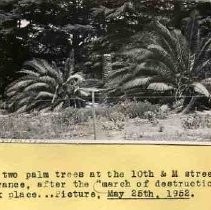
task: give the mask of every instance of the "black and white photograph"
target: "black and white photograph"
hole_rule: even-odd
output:
[[[70,142],[75,140],[104,141],[152,141],[209,142],[211,138],[211,1],[198,0],[33,0],[0,0],[0,138],[3,142],[10,141],[40,140],[45,141]]]

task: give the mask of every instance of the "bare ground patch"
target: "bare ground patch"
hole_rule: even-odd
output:
[[[211,141],[211,112],[198,112],[190,115],[185,115],[170,113],[162,119],[154,118],[142,118],[138,117],[132,118],[120,114],[108,116],[104,115],[98,115],[96,123],[97,140],[125,140],[129,141],[133,140],[140,141],[196,141],[194,142],[203,141]],[[93,140],[93,125],[92,116],[89,109],[89,112],[80,113],[79,115],[74,113],[69,116],[63,113],[48,113],[42,114],[38,113],[28,114],[0,115],[0,138],[4,141],[10,141],[7,139],[22,139],[22,142],[29,138],[32,142],[36,139],[41,139],[44,141],[53,139],[62,140]]]

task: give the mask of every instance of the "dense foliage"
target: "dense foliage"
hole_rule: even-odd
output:
[[[104,81],[104,88],[110,89],[107,97],[111,101],[117,97],[135,98],[141,100],[152,98],[159,99],[160,96],[168,96],[173,101],[185,98],[185,105],[192,103],[194,98],[210,97],[210,49],[211,3],[204,1],[186,0],[182,1],[172,0],[102,0],[5,0],[0,2],[0,94],[7,103],[9,111],[24,111],[47,108],[52,110],[56,107],[79,106],[69,99],[76,97],[75,85],[67,83],[68,78],[61,78],[67,67],[67,62],[71,61],[70,77],[83,74],[85,79],[96,79]],[[70,101],[66,104],[60,104],[61,100]],[[41,104],[40,100],[46,100],[51,102]],[[105,59],[105,55],[109,55],[111,59]],[[73,91],[66,91],[69,87]]]

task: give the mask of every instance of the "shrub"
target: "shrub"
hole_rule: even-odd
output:
[[[92,110],[90,109],[83,108],[79,109],[75,108],[67,108],[61,112],[57,113],[58,114],[54,116],[52,120],[53,120],[53,124],[59,124],[63,125],[68,126],[76,124],[85,123],[83,122],[88,122],[91,117],[92,117]]]
[[[183,128],[188,129],[206,128],[211,128],[211,115],[209,114],[197,113],[193,113],[195,114],[191,114],[184,118],[182,121]]]
[[[122,112],[127,116],[130,118],[134,118],[138,117],[140,118],[144,118],[148,117],[146,115],[147,112],[150,112],[156,115],[159,111],[159,105],[154,105],[149,102],[145,101],[146,102],[127,102],[127,101],[121,104],[117,105],[116,109],[121,112]]]
[[[202,123],[202,119],[201,116],[196,113],[189,115],[184,119],[182,120],[182,124],[183,128],[188,129],[199,129],[197,128],[201,127]]]

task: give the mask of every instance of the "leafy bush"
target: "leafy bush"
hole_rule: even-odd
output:
[[[0,124],[1,128],[0,133],[1,138],[22,139],[46,139],[50,137],[56,138],[57,136],[54,130],[49,117],[43,116],[38,116],[33,114],[29,115],[15,114],[11,114],[13,115],[1,116],[0,120]]]
[[[96,108],[96,115],[98,116],[107,118],[108,120],[115,121],[115,120],[124,121],[126,117],[133,118],[147,118],[147,113],[149,112],[154,113],[152,114],[156,116],[154,117],[164,118],[164,115],[167,115],[167,112],[162,110],[161,109],[160,105],[156,104],[151,104],[150,102],[146,101],[142,102],[130,101],[127,100],[125,101],[112,106],[104,107],[100,107]]]
[[[155,114],[156,116],[159,111],[159,107],[161,106],[152,104],[151,103],[146,101],[144,102],[134,102],[124,101],[126,102],[117,105],[113,108],[116,109],[118,111],[123,113],[130,118],[134,118],[138,117],[140,118],[144,118],[148,117],[146,115],[147,112],[151,112]]]
[[[53,120],[53,123],[58,124],[64,125],[67,126],[83,123],[88,122],[91,117],[92,119],[92,110],[90,109],[83,108],[79,109],[73,108],[68,108],[56,114],[52,120]]]
[[[204,122],[203,128],[204,127],[211,128],[211,115],[207,114],[204,118],[203,122]]]
[[[69,109],[64,112],[55,113],[51,112],[43,114],[43,113],[18,114],[17,113],[3,116],[0,116],[0,127],[1,125],[0,134],[0,138],[15,139],[69,139],[81,136],[84,136],[90,133],[89,123],[86,123],[89,119],[91,115],[90,110]],[[80,124],[83,123],[83,125]]]
[[[183,120],[182,122],[183,128],[188,129],[196,129],[200,127],[201,123],[201,117],[199,115],[195,114],[191,115],[190,115],[184,119]]]
[[[204,114],[195,113],[190,115],[189,115],[185,118],[184,118],[182,122],[183,128],[188,129],[206,128],[211,128],[211,116],[210,114],[202,115]]]

